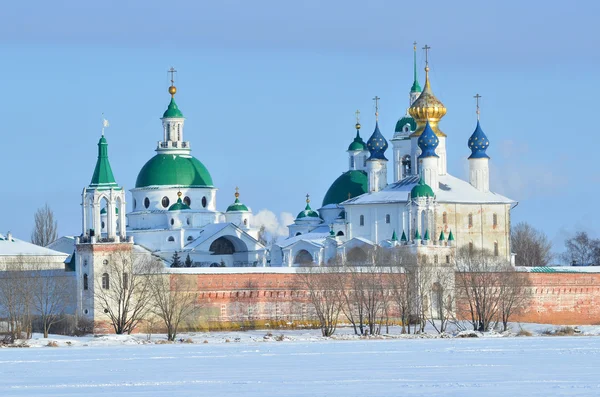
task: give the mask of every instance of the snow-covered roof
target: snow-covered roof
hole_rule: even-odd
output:
[[[0,234],[0,256],[16,256],[20,255],[37,256],[54,256],[62,258],[63,261],[68,255],[62,252],[39,246],[13,237]]]
[[[489,203],[512,204],[517,202],[494,192],[482,192],[478,190],[469,183],[453,176],[449,174],[438,176],[439,185],[436,195],[437,202],[485,204]],[[367,193],[343,202],[342,205],[355,205],[381,203],[388,203],[407,202],[408,197],[413,187],[419,183],[419,176],[411,176],[390,185],[378,192]]]
[[[519,266],[515,268],[519,271],[534,273],[600,273],[600,266],[555,266],[533,267],[527,267]]]
[[[323,246],[325,239],[330,236],[329,231],[325,232],[313,232],[307,233],[289,238],[279,242],[276,245],[280,246],[281,248],[285,248],[290,246],[300,241],[305,241],[319,246]]]
[[[64,253],[70,256],[75,250],[75,236],[63,236],[46,246],[46,248]]]

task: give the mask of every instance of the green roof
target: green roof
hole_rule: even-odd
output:
[[[213,183],[212,179],[207,169],[200,161],[193,157],[188,155],[166,154],[157,154],[144,165],[138,175],[136,182],[136,188],[152,186],[174,186],[197,187],[212,187]]]
[[[395,230],[394,228],[393,233],[391,239],[391,241],[398,241],[397,235]]]
[[[305,209],[298,214],[296,219],[309,218],[320,218],[318,212],[312,210],[307,199],[307,203]]]
[[[425,183],[422,177],[421,177],[418,184],[413,187],[411,191],[411,198],[426,197],[434,197],[434,193],[431,187]]]
[[[357,128],[357,132],[356,136],[353,141],[348,147],[348,151],[362,151],[367,150],[366,145],[362,139],[359,134],[359,130]]]
[[[427,228],[425,234],[423,238],[425,240],[429,240],[430,238],[429,231]]]
[[[357,170],[351,170],[344,173],[335,180],[325,194],[322,205],[325,206],[329,204],[338,204],[351,198],[356,197],[368,192],[368,180],[366,172]]]
[[[115,180],[108,158],[108,143],[103,135],[98,142],[98,156],[97,161],[92,178],[90,183],[90,187],[105,188],[107,189],[112,188],[119,188]]]
[[[410,130],[414,132],[417,128],[417,124],[413,117],[408,116],[410,115],[405,115],[405,116],[398,120],[396,124],[395,131],[396,132],[401,132],[403,128],[406,124],[410,124]]]
[[[101,209],[100,214],[106,214],[107,212],[106,208],[102,208],[102,211]],[[119,211],[118,207],[115,207],[115,213],[118,214],[119,212]]]
[[[444,241],[445,239],[445,235],[443,230],[442,230],[439,237],[439,241]]]
[[[420,240],[421,238],[420,234],[417,228],[415,231],[415,234],[414,239],[416,240]]]
[[[179,109],[176,103],[172,97],[171,100],[166,111],[165,112],[164,111],[163,118],[182,118],[184,117],[182,113]]]
[[[233,204],[232,204],[227,208],[226,212],[243,211],[249,211],[247,207],[242,203],[240,202],[238,198],[236,198]]]
[[[404,229],[401,237],[401,241],[406,242],[407,240],[407,238]]]
[[[411,92],[422,92],[422,90],[420,86],[418,80],[417,69],[416,52],[416,48],[414,51],[414,66],[413,64],[414,70],[414,80],[413,84],[411,88]]]
[[[171,211],[189,210],[190,208],[189,206],[182,202],[181,197],[179,197],[177,201],[177,202],[170,206],[168,210]]]
[[[454,241],[454,237],[451,229],[449,233],[448,241]]]

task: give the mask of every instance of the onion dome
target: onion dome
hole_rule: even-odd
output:
[[[434,197],[434,193],[431,187],[425,183],[423,178],[421,177],[418,184],[413,187],[411,191],[411,198],[416,199],[414,198],[425,197]]]
[[[439,157],[435,151],[439,143],[439,139],[434,133],[430,126],[429,121],[427,121],[425,128],[423,132],[419,137],[417,141],[418,145],[422,152],[418,158],[433,157]]]
[[[106,208],[102,208],[102,211],[101,209],[100,214],[106,214],[107,212]],[[118,214],[119,212],[119,211],[118,207],[115,207],[115,214]]]
[[[360,136],[359,131],[360,125],[358,124],[356,125],[358,126],[356,136],[353,141],[349,146],[347,151],[362,151],[366,150],[366,146],[364,142]]]
[[[240,202],[239,197],[239,190],[236,186],[235,199],[234,203],[229,206],[226,211],[226,212],[230,212],[241,211],[247,212],[249,211],[247,207],[242,203]]]
[[[472,152],[468,159],[485,158],[490,159],[486,152],[489,145],[489,141],[487,137],[480,127],[480,123],[478,119],[477,125],[475,130],[469,139],[468,146]]]
[[[310,199],[308,194],[307,193],[306,200],[306,205],[305,209],[298,214],[296,220],[303,219],[309,219],[311,218],[316,219],[314,218],[318,219],[320,218],[319,214],[315,211],[312,210],[309,203],[310,203]]]
[[[89,186],[93,188],[104,189],[119,188],[115,180],[109,160],[108,155],[108,144],[103,134],[98,143],[98,156],[97,161],[91,181]]]
[[[410,107],[408,111],[410,115],[417,121],[417,130],[410,136],[420,136],[424,129],[428,119],[434,132],[439,137],[443,137],[447,136],[438,128],[438,121],[446,114],[447,110],[443,104],[432,92],[428,76],[429,69],[428,64],[425,68],[426,74],[425,86],[421,94]]]
[[[182,113],[179,109],[173,97],[171,100],[166,111],[164,112],[163,117],[164,118],[182,118],[184,117]]]
[[[367,142],[367,148],[370,152],[370,156],[368,160],[375,159],[387,160],[384,154],[388,147],[388,143],[385,138],[381,133],[378,126],[378,122],[376,122],[375,130]]]
[[[144,165],[138,175],[136,182],[136,188],[152,186],[172,186],[195,187],[213,187],[213,183],[212,178],[206,167],[198,160],[190,155],[168,154],[157,154]]]
[[[190,208],[189,206],[184,203],[183,203],[181,198],[182,194],[181,192],[178,192],[178,198],[177,202],[172,205],[167,209],[170,211],[174,211],[189,210]]]
[[[323,207],[329,204],[339,204],[342,202],[361,195],[368,192],[368,178],[365,171],[355,170],[351,170],[344,173],[335,180],[325,194],[322,205]]]

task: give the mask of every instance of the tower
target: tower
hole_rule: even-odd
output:
[[[418,158],[421,179],[429,186],[430,186],[434,193],[436,192],[439,187],[438,182],[438,156],[436,153],[436,149],[439,143],[439,139],[434,133],[430,126],[429,122],[427,121],[424,131],[419,137],[417,141],[419,147],[421,151],[421,153]]]
[[[369,154],[365,144],[363,140],[360,136],[360,131],[361,125],[359,119],[360,112],[358,109],[355,113],[356,117],[356,122],[355,126],[356,130],[356,136],[349,146],[347,152],[349,156],[349,170],[357,170],[362,171],[366,170],[366,161]]]
[[[414,174],[411,159],[411,143],[410,136],[416,129],[417,125],[415,121],[410,115],[407,108],[405,114],[397,121],[394,135],[391,141],[393,146],[393,177],[394,182],[398,181],[406,177]],[[409,93],[409,107],[417,100],[420,95],[422,90],[418,81],[416,59],[416,41],[413,46],[414,61],[413,66],[414,78],[412,86]]]
[[[486,151],[489,146],[489,140],[481,128],[479,117],[480,113],[479,108],[479,98],[482,97],[478,94],[474,97],[477,102],[477,124],[475,130],[469,139],[468,144],[469,149],[471,149],[471,154],[468,158],[469,162],[469,181],[471,185],[480,191],[485,192],[489,192],[489,157],[486,152]]]
[[[369,192],[377,192],[385,188],[387,184],[387,159],[385,156],[385,152],[388,147],[388,143],[379,130],[378,121],[378,102],[380,98],[376,96],[374,99],[376,108],[376,125],[373,133],[367,142],[367,147],[370,153],[370,155],[367,161],[367,171]]]
[[[410,135],[411,141],[411,156],[413,169],[413,173],[419,173],[417,159],[420,149],[417,143],[419,137],[423,132],[428,121],[434,133],[439,139],[439,143],[436,152],[438,156],[438,171],[439,175],[446,175],[447,171],[446,152],[446,135],[439,129],[438,124],[441,119],[446,114],[447,110],[443,104],[433,93],[431,89],[429,77],[428,54],[430,47],[425,45],[423,49],[425,50],[426,62],[425,70],[426,74],[425,79],[425,84],[422,92],[409,109],[409,114],[417,121],[417,130]]]
[[[171,96],[171,100],[161,119],[163,128],[163,141],[158,143],[156,152],[160,153],[179,154],[190,154],[190,146],[189,142],[183,140],[183,130],[185,118],[175,102],[174,97],[177,91],[176,87],[174,85],[174,73],[176,73],[176,69],[172,68],[168,71],[171,75],[171,85],[169,88],[169,92]]]
[[[232,223],[244,230],[248,230],[251,226],[251,222],[252,214],[247,207],[239,199],[239,188],[236,187],[234,197],[235,195],[235,200],[233,204],[229,205],[226,211],[225,216],[227,222]]]

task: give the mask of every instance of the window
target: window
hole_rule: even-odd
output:
[[[202,202],[202,207],[205,208],[207,207],[207,200],[205,196],[203,198],[202,196],[201,204]]]
[[[193,239],[192,235],[191,237],[190,235],[187,239],[187,241],[192,241]]]
[[[104,273],[102,276],[102,288],[104,289],[108,289],[110,288],[110,284],[109,277],[108,273]]]
[[[434,264],[438,264],[439,258],[438,260],[438,255],[434,255]]]
[[[129,280],[128,273],[123,273],[123,289],[126,290],[128,289],[129,284]]]
[[[149,198],[146,197],[144,200],[144,206],[147,210],[149,208],[150,204]]]
[[[169,236],[168,238],[168,242],[174,242],[175,240],[173,236]]]
[[[450,262],[450,255],[446,255],[446,264],[449,264]]]
[[[365,156],[363,156],[363,167],[366,167],[367,165],[367,157]]]
[[[191,200],[187,195],[183,200],[184,204],[188,205],[186,206],[191,206]]]
[[[470,213],[468,216],[468,227],[471,228],[473,227],[473,215]]]
[[[107,265],[108,264],[108,260],[106,259],[104,259],[103,262],[104,265]]]
[[[186,224],[189,225],[191,225],[191,219],[189,218],[186,219]]]
[[[88,308],[87,310],[86,308],[84,311],[84,314],[88,314],[89,312]]]
[[[104,229],[105,227],[105,222],[102,221],[101,224],[101,228]]]
[[[442,222],[443,224],[447,224],[448,222],[447,218],[447,214],[445,211],[443,214],[443,218]]]
[[[247,226],[248,222],[247,221],[249,220],[245,219],[243,221],[244,226]]]
[[[499,249],[498,242],[494,242],[494,256],[499,256]]]
[[[352,170],[355,166],[355,161],[353,156],[351,156],[350,159],[350,168],[352,168]]]
[[[386,214],[385,219],[386,224],[389,224],[391,221],[391,216],[388,214]]]
[[[88,260],[86,259],[84,259],[83,266],[86,267],[87,267],[88,263]]]
[[[407,176],[411,175],[411,159],[410,155],[405,155],[402,159],[401,165],[402,163],[402,169],[403,177],[407,177]]]
[[[167,208],[169,206],[170,202],[169,198],[166,196],[165,195],[162,199],[161,203],[164,208]]]
[[[172,225],[174,225],[174,220],[175,219],[171,218],[170,223]]]
[[[474,249],[474,246],[472,241],[470,241],[469,244],[469,252],[472,253]]]
[[[493,226],[495,229],[498,225],[498,218],[496,213],[494,213],[493,216]]]
[[[88,276],[89,275],[85,274],[83,276],[83,288],[84,290],[88,290]]]
[[[338,231],[337,234],[337,236],[344,236],[344,235],[343,231]]]
[[[137,203],[136,199],[134,197],[133,202],[133,208],[136,209]]]
[[[364,226],[364,215],[360,215],[359,221],[359,225],[362,226]]]

